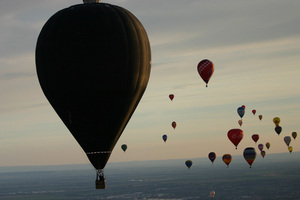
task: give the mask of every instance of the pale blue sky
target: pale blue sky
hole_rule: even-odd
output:
[[[233,0],[189,0],[185,1],[173,0],[122,0],[102,1],[119,5],[129,10],[142,22],[149,36],[152,52],[152,71],[147,89],[138,107],[116,146],[109,162],[140,160],[150,160],[205,157],[211,151],[215,151],[219,157],[226,153],[234,155],[241,154],[244,148],[251,146],[257,147],[251,139],[251,134],[258,133],[261,137],[257,144],[271,142],[271,148],[266,153],[288,152],[283,140],[284,136],[289,135],[294,131],[300,133],[300,86],[299,82],[300,70],[300,1],[292,0],[241,1]],[[61,9],[82,2],[78,0],[56,0],[46,1],[34,0],[20,1],[2,0],[0,4],[0,122],[0,166],[89,163],[87,158],[73,137],[65,127],[44,96],[38,82],[35,69],[35,45],[40,30],[49,17]],[[239,128],[238,122],[239,118],[236,109],[242,105],[246,105],[246,113],[243,119],[244,138],[236,150],[227,137],[227,132],[233,128]],[[197,72],[196,67],[199,61],[206,58],[212,60],[215,65],[215,72],[207,88]],[[276,116],[280,117],[283,130],[280,136],[275,133],[272,119]],[[291,143],[295,151],[300,151],[300,137]],[[125,156],[120,147],[124,142],[129,146]],[[176,94],[172,103],[167,96],[171,93]],[[174,131],[171,125],[171,121],[176,121],[178,126]],[[164,133],[169,137],[165,144],[161,138]],[[256,117],[251,114],[252,108],[257,110]],[[258,114],[263,114],[263,121],[258,120]]]

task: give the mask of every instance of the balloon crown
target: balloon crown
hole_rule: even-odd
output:
[[[100,0],[83,0],[83,3],[100,3]]]

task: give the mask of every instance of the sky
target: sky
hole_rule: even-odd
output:
[[[299,82],[300,70],[300,1],[292,0],[267,0],[263,1],[227,0],[164,0],[160,1],[156,0],[108,0],[103,2],[122,6],[131,12],[140,20],[147,32],[151,44],[152,64],[150,79],[145,93],[110,157],[109,162],[120,162],[145,160],[188,159],[205,157],[213,150],[219,158],[224,154],[241,155],[246,147],[256,147],[260,143],[271,142],[271,147],[266,154],[285,152],[289,154],[283,138],[295,131],[300,135],[300,86]],[[53,0],[49,1],[33,0],[1,0],[0,5],[0,155],[0,166],[45,165],[78,164],[89,163],[83,151],[47,101],[41,89],[37,78],[35,64],[35,49],[37,38],[42,27],[49,18],[58,11],[69,6],[82,3],[80,0]],[[197,72],[197,64],[204,59],[210,59],[215,65],[215,71],[207,88]],[[244,132],[244,137],[237,150],[227,137],[227,132],[234,128],[241,128]],[[243,105],[247,106],[242,128],[238,124],[237,108]],[[274,132],[273,117],[280,117],[283,130],[279,136]],[[290,143],[296,151],[300,151],[300,137]],[[260,134],[260,139],[256,145],[251,138],[251,134]],[[125,153],[120,148],[123,143],[129,147]],[[162,139],[163,134],[169,135],[166,144]],[[170,126],[173,121],[178,122],[175,130]],[[169,94],[175,94],[174,100],[170,102]],[[256,116],[251,113],[251,109],[256,109]],[[261,121],[257,118],[260,114],[264,116]]]

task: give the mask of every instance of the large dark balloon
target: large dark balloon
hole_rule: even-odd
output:
[[[39,81],[45,95],[56,112],[78,142],[95,168],[100,169],[104,168],[110,156],[112,151],[138,104],[146,88],[150,76],[151,60],[150,44],[145,30],[140,22],[132,13],[121,7],[104,3],[90,3],[71,6],[56,13],[49,19],[42,29],[38,38],[36,49],[36,64]]]

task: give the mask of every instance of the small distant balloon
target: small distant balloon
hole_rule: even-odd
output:
[[[197,66],[197,69],[200,76],[206,84],[206,88],[207,86],[207,85],[210,79],[214,72],[214,66],[213,62],[209,61],[211,60],[205,59],[201,61],[200,61]]]
[[[258,147],[259,150],[262,151],[264,147],[264,145],[263,144],[259,144]]]
[[[261,121],[263,117],[264,116],[260,115],[258,117]]]
[[[241,127],[243,123],[243,121],[242,120],[238,120],[238,123]]]
[[[273,123],[277,126],[279,126],[280,122],[280,118],[279,117],[275,117],[274,119],[273,117]]]
[[[213,199],[215,195],[215,191],[210,191],[210,197]]]
[[[192,165],[192,161],[191,160],[187,160],[185,163],[186,166],[190,169]]]
[[[174,120],[172,123],[173,124],[171,124],[174,129],[176,128],[177,124]]]
[[[241,129],[232,129],[228,131],[227,135],[230,141],[235,145],[235,146],[237,150],[237,147],[241,140],[243,139],[244,133]]]
[[[242,118],[244,116],[245,112],[245,108],[243,107],[239,107],[237,110],[238,115]]]
[[[164,134],[162,137],[162,138],[165,143],[167,139],[167,135]]]
[[[289,146],[288,149],[291,154],[293,150],[293,147],[291,146]]]
[[[295,140],[297,136],[297,132],[292,132],[292,136]]]
[[[266,154],[266,153],[263,149],[261,152],[261,156],[264,158]]]
[[[271,145],[270,144],[268,141],[266,144],[267,149],[269,149]]]
[[[284,142],[285,142],[287,146],[290,146],[291,138],[290,136],[285,136],[284,138]]]
[[[245,149],[243,153],[244,158],[250,166],[250,169],[256,157],[256,152],[254,148],[253,147],[249,147]]]
[[[127,145],[125,144],[124,143],[121,147],[121,149],[125,152],[127,149]]]
[[[259,139],[259,135],[257,134],[253,134],[252,136],[252,140],[256,143]]]
[[[240,106],[243,107],[245,110],[246,106],[244,105]]]
[[[170,94],[169,97],[171,101],[174,99],[174,94]]]
[[[215,152],[210,152],[208,155],[208,157],[212,163],[213,165],[213,163],[216,158],[216,156]]]
[[[282,127],[280,126],[276,126],[275,129],[275,131],[279,136],[282,130]]]
[[[224,154],[222,158],[223,161],[227,166],[228,167],[232,160],[232,156],[229,154]]]
[[[257,114],[256,113],[256,110],[254,110],[256,109],[252,110],[253,115]]]

